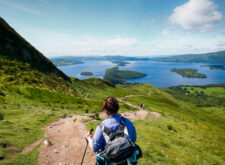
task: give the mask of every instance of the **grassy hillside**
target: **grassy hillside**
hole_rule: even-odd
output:
[[[29,63],[31,69],[35,69],[41,72],[48,73],[52,73],[56,74],[61,77],[67,81],[70,81],[69,77],[64,74],[63,72],[56,68],[56,66],[41,53],[36,49],[22,37],[0,17],[0,56],[5,56],[10,59],[17,60],[24,62]]]
[[[24,155],[20,154],[22,150],[42,137],[44,135],[42,128],[51,122],[57,119],[67,117],[76,114],[98,114],[103,101],[107,96],[122,97],[129,95],[140,95],[138,96],[128,97],[125,99],[136,105],[145,104],[145,108],[161,114],[160,118],[153,120],[140,120],[134,122],[138,136],[137,142],[143,150],[143,157],[140,161],[139,165],[159,164],[163,165],[198,164],[225,164],[225,160],[224,156],[225,150],[225,111],[224,104],[218,105],[213,104],[201,107],[190,99],[186,99],[187,92],[176,93],[176,89],[159,89],[149,84],[138,84],[114,85],[110,81],[93,78],[82,80],[71,77],[69,78],[58,70],[43,56],[37,53],[33,47],[24,40],[9,27],[3,38],[2,26],[0,26],[1,43],[8,41],[7,38],[13,36],[11,45],[13,46],[12,50],[3,44],[0,50],[0,164],[9,165],[13,164],[20,165],[28,164],[31,165],[38,164],[39,146],[32,151]],[[195,91],[202,92],[202,89],[211,98],[218,100],[218,98],[224,99],[224,93],[221,91],[223,87],[218,85],[216,89],[193,87]],[[27,57],[20,53],[22,47],[33,51],[29,59],[23,57]],[[120,102],[120,111],[135,111],[137,110],[124,104]],[[97,122],[87,124],[87,128],[96,127]],[[39,66],[35,64],[36,60],[40,60]],[[182,86],[182,90],[190,91],[189,87],[185,90]],[[196,100],[202,100],[196,96]],[[3,24],[7,27],[9,25]],[[189,92],[191,94],[196,92]]]
[[[165,62],[197,62],[214,63],[225,64],[225,50],[221,51],[209,53],[201,54],[193,54],[183,55],[179,55],[167,57],[155,58],[150,59],[154,61]]]
[[[139,163],[144,165],[151,164],[222,164],[225,162],[224,157],[225,130],[224,107],[198,107],[194,104],[175,99],[174,97],[155,87],[149,84],[119,85],[115,86],[109,82],[95,78],[87,79],[81,81],[72,77],[72,85],[77,87],[83,95],[89,98],[81,98],[74,96],[70,96],[57,92],[52,92],[47,89],[43,89],[32,87],[17,86],[13,88],[3,84],[0,89],[7,95],[4,97],[0,95],[0,107],[3,118],[0,122],[0,139],[1,149],[0,156],[5,158],[6,162],[0,162],[0,164],[37,164],[38,148],[31,152],[25,155],[20,155],[21,150],[41,137],[43,137],[42,127],[48,123],[58,118],[69,116],[74,114],[93,113],[98,113],[104,98],[108,96],[123,97],[127,95],[144,95],[135,97],[125,98],[129,101],[137,105],[144,103],[147,109],[161,113],[161,118],[152,121],[146,120],[135,121],[134,123],[138,134],[138,139],[137,143],[141,146],[144,154]],[[127,105],[121,104],[121,111],[135,111]],[[9,146],[14,146],[16,149],[3,148],[6,144]],[[95,127],[97,123],[90,123],[88,127]],[[148,94],[150,91],[150,97]]]
[[[201,108],[192,103],[179,100],[159,89],[148,84],[141,84],[141,85],[130,87],[123,87],[123,89],[129,90],[132,94],[136,94],[135,90],[139,89],[138,93],[145,96],[140,96],[125,98],[134,104],[139,105],[143,103],[145,104],[145,108],[155,112],[159,112],[162,116],[158,119],[149,121],[150,120],[143,120],[135,121],[134,124],[138,132],[137,142],[141,147],[143,151],[143,158],[141,159],[139,164],[147,165],[150,164],[162,165],[169,164],[167,165],[194,164],[225,164],[224,154],[225,150],[223,146],[225,141],[225,130],[224,106],[216,107],[207,107]],[[88,128],[95,128],[98,122],[88,124]],[[115,89],[118,93],[122,94],[124,91]],[[117,92],[113,94],[117,97]],[[150,96],[147,94],[150,90]]]
[[[190,102],[196,104],[196,106],[201,107],[221,107],[225,106],[225,85],[223,84],[222,83],[219,87],[218,85],[212,86],[214,85],[206,86],[182,86],[171,87],[167,89],[164,90],[175,97],[175,98]]]

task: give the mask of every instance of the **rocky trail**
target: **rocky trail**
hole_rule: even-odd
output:
[[[86,128],[85,123],[83,123],[84,118],[90,121],[94,121],[90,114],[85,115],[75,115],[71,117],[67,118],[63,118],[59,119],[54,122],[43,128],[45,132],[45,137],[41,139],[29,146],[25,148],[22,152],[22,155],[32,150],[41,143],[40,151],[39,156],[39,164],[42,165],[80,165],[83,154],[85,149],[86,143],[85,137],[89,131]],[[123,98],[117,98],[117,100],[137,109],[139,111],[131,112],[125,112],[121,113],[121,115],[130,119],[131,120],[136,120],[148,118],[149,120],[160,117],[160,114],[155,112],[149,112],[149,110],[143,110],[138,106],[134,105],[127,101]],[[95,153],[88,147],[84,160],[83,165],[90,165],[95,164]],[[106,114],[103,112],[99,114],[99,118],[107,118]],[[128,96],[131,97],[133,96]]]

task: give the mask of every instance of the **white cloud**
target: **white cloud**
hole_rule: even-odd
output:
[[[131,47],[136,46],[138,45],[138,41],[136,39],[132,38],[126,38],[116,37],[116,38],[108,40],[105,40],[106,45],[110,46],[121,47]]]
[[[45,55],[49,57],[52,56],[75,55],[91,55],[95,54],[99,55],[112,54],[123,54],[123,55],[136,53],[138,51],[134,51],[138,45],[138,41],[134,38],[117,36],[110,38],[93,37],[86,34],[80,36],[76,36],[72,34],[66,34],[61,32],[45,29],[25,28],[27,29],[22,29],[21,34],[23,36]]]
[[[85,34],[79,36],[72,34],[67,34],[57,31],[47,29],[39,28],[24,28],[17,31],[26,39],[45,55],[49,57],[58,56],[72,55],[76,56],[87,55],[114,55],[137,56],[147,56],[172,55],[176,54],[199,53],[203,53],[217,51],[225,49],[225,38],[221,35],[220,35],[206,39],[199,37],[203,34],[197,34],[194,36],[190,35],[192,32],[184,32],[177,34],[172,31],[169,31],[169,36],[160,36],[164,39],[149,39],[148,41],[142,42],[134,38],[130,37],[125,37],[119,36],[103,38],[101,37],[95,37]]]
[[[194,54],[203,53],[214,52],[222,50],[225,50],[225,38],[220,35],[219,37],[213,37],[209,39],[202,38],[194,36],[191,36],[189,32],[184,33],[182,34],[172,35],[172,31],[169,38],[165,36],[166,39],[162,40],[157,40],[148,42],[144,49],[143,49],[145,53],[146,54],[157,57],[157,56],[162,55],[167,55],[188,54]],[[201,35],[200,33],[199,36]]]
[[[185,29],[197,29],[201,31],[206,31],[212,28],[214,24],[215,23],[220,20],[221,20],[222,16],[221,12],[220,12],[216,10],[217,6],[212,0],[190,0],[186,3],[185,3],[182,5],[175,8],[172,15],[168,18],[171,23],[179,25]]]
[[[170,33],[168,31],[164,29],[162,32],[163,35],[168,35]]]

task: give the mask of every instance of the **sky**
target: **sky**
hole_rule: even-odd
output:
[[[225,50],[225,0],[0,0],[0,16],[4,19],[20,34],[29,42],[43,53],[46,57],[69,56],[106,55],[141,56],[156,57],[168,55],[204,53]]]

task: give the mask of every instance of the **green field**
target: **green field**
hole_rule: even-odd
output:
[[[220,84],[222,85],[195,86],[191,87],[176,86],[178,87],[171,87],[167,89],[163,89],[170,94],[171,94],[176,98],[181,100],[186,101],[193,103],[198,107],[221,107],[225,106],[225,98],[224,96],[225,92],[224,88],[224,84]]]
[[[204,89],[199,87],[193,87],[195,88],[191,87],[182,87],[185,88],[189,91],[191,92],[189,93],[195,93],[196,91],[200,93],[203,92],[208,95],[219,97],[225,97],[225,88],[223,87],[209,87]]]

